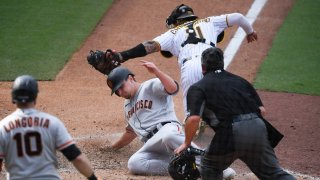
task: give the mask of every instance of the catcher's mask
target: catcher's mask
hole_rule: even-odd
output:
[[[131,71],[124,67],[120,66],[111,71],[109,75],[108,74],[107,83],[108,87],[112,90],[111,95],[114,93],[121,87],[125,80],[127,80],[129,75],[135,76],[134,75]],[[116,94],[119,96],[117,93]]]
[[[167,28],[173,28],[178,21],[179,20],[193,20],[198,18],[194,13],[191,7],[187,6],[188,5],[181,4],[174,9],[170,15],[166,20],[166,24]]]
[[[12,93],[11,91],[12,97],[12,102],[15,103],[23,103],[32,102],[36,99],[38,92],[38,86],[37,82],[32,76],[28,75],[23,75],[18,77],[17,77],[14,82],[12,88]]]

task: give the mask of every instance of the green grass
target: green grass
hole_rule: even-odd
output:
[[[315,95],[320,95],[320,23],[319,19],[320,15],[319,10],[320,4],[320,0],[297,0],[295,4],[278,33],[269,52],[262,65],[254,82],[254,86],[258,89],[306,94]]]
[[[74,52],[78,50],[83,42],[90,34],[111,4],[112,0],[24,0],[1,0],[0,7],[0,80],[13,80],[17,75],[26,74],[30,74],[40,80],[53,80],[57,74],[64,66]]]

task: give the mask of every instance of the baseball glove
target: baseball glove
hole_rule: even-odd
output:
[[[196,180],[200,177],[200,173],[197,167],[196,168],[195,157],[197,155],[203,155],[205,151],[191,147],[190,147],[185,150],[180,153],[181,154],[175,155],[173,156],[169,164],[168,170],[171,177],[175,180]]]
[[[88,55],[87,58],[88,63],[94,67],[97,70],[103,74],[107,75],[115,68],[121,65],[120,55],[121,54],[110,49],[109,49],[105,52],[98,50],[95,51],[95,52],[91,50]]]

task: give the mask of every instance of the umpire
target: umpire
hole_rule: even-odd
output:
[[[189,146],[197,130],[198,126],[204,106],[215,113],[220,122],[217,126],[210,122],[206,122],[215,130],[215,134],[202,159],[201,164],[201,175],[202,179],[222,179],[222,174],[223,170],[230,166],[236,159],[242,160],[259,179],[268,179],[272,180],[283,179],[296,179],[283,170],[279,165],[277,158],[273,149],[284,136],[271,125],[261,117],[265,112],[262,102],[252,85],[246,80],[223,69],[224,65],[224,59],[222,50],[218,48],[209,48],[202,53],[202,70],[205,77],[193,85],[188,89],[187,100],[187,107],[189,115],[185,127],[186,135],[185,142],[174,151],[178,154]]]

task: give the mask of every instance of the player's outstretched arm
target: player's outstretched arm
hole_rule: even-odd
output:
[[[114,150],[116,150],[120,149],[125,146],[131,143],[137,136],[133,130],[131,128],[127,127],[126,126],[126,130],[117,142],[116,142],[110,147]]]
[[[239,13],[232,13],[227,15],[227,22],[229,26],[237,25],[241,27],[246,33],[247,35],[247,39],[248,43],[258,40],[258,38],[257,34],[254,30],[252,26],[250,24],[246,17]]]
[[[178,92],[179,88],[178,84],[175,82],[173,78],[172,78],[168,75],[161,71],[154,63],[142,60],[141,59],[142,66],[144,66],[149,72],[153,74],[158,78],[159,78],[164,87],[167,92],[167,93],[172,94],[176,94],[174,93]]]
[[[159,52],[161,49],[159,43],[155,41],[151,40],[150,41],[146,41],[143,43],[142,43],[144,46],[148,55],[149,54],[156,52]]]
[[[130,59],[146,56],[148,54],[149,54],[160,51],[160,45],[155,41],[150,40],[143,43],[141,43],[134,47],[125,51],[120,52],[120,58],[122,62],[124,62]]]

